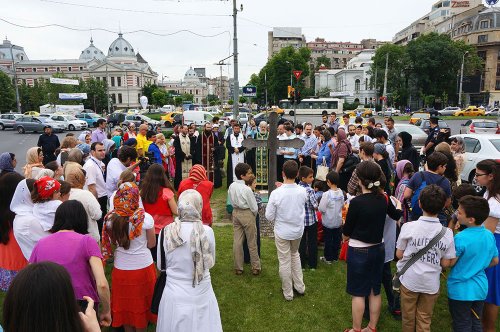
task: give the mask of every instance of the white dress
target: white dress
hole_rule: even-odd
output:
[[[181,237],[186,242],[169,253],[165,252],[166,255],[167,279],[162,298],[160,302],[158,316],[156,331],[180,331],[187,332],[191,331],[202,332],[207,332],[222,331],[222,328],[218,304],[212,287],[209,270],[205,270],[204,277],[202,281],[195,287],[192,286],[193,278],[193,263],[189,243],[189,238],[194,224],[184,221],[181,225]],[[215,261],[215,240],[213,230],[209,227],[204,225],[204,227]],[[158,249],[158,268],[160,269],[161,255],[159,246]]]

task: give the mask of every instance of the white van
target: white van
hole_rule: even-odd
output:
[[[163,105],[161,108],[162,111],[166,113],[175,111],[175,106],[173,105]]]
[[[189,126],[192,122],[193,123],[197,126],[201,126],[208,122],[212,122],[213,115],[208,112],[204,111],[184,111],[183,114],[183,123]]]

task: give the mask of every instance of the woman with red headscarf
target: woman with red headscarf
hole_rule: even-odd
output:
[[[139,202],[140,198],[139,189],[134,182],[126,182],[121,184],[110,202],[110,212],[106,215],[102,233],[102,247],[103,259],[106,260],[113,255],[112,245],[116,246],[114,253],[114,265],[111,276],[112,284],[111,295],[112,327],[124,326],[125,331],[146,331],[149,322],[156,322],[156,316],[151,313],[150,308],[156,280],[156,272],[150,250],[147,249],[156,246],[153,218],[140,207]]]
[[[178,197],[184,191],[189,189],[193,189],[197,191],[201,194],[203,200],[202,219],[203,224],[210,226],[212,225],[212,211],[210,205],[210,199],[212,195],[214,186],[212,182],[208,180],[205,169],[202,165],[196,164],[191,169],[187,178],[181,181],[179,185],[178,192]]]

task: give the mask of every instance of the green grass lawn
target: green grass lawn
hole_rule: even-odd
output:
[[[319,263],[317,271],[304,271],[304,280],[306,287],[306,296],[296,298],[289,303],[283,299],[278,271],[278,263],[274,239],[263,237],[261,250],[262,274],[256,277],[251,275],[249,265],[245,266],[244,275],[236,276],[233,272],[232,243],[232,227],[228,220],[224,218],[225,201],[227,191],[225,186],[214,191],[212,206],[217,212],[217,224],[214,228],[216,240],[216,263],[211,272],[212,283],[219,305],[224,331],[340,331],[351,326],[351,297],[345,293],[346,279],[346,262],[327,265]],[[432,331],[449,331],[452,327],[447,305],[445,281],[442,277],[441,295],[435,308],[432,327]],[[388,313],[384,290],[383,292],[383,306],[379,327],[379,331],[401,331],[401,324]],[[5,293],[0,292],[0,304],[3,304]],[[107,267],[106,273],[110,281],[110,267]],[[155,331],[151,325],[148,331]],[[319,256],[323,254],[320,249]]]

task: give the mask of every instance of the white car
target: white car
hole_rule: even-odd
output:
[[[50,119],[58,123],[63,124],[66,130],[74,131],[75,130],[83,130],[87,128],[87,124],[85,121],[77,119],[77,118],[71,115],[68,115],[57,114],[50,116]]]
[[[401,115],[401,111],[397,109],[393,108],[387,108],[386,110],[378,112],[377,114],[380,116],[397,116]]]
[[[482,160],[489,159],[500,160],[500,136],[488,134],[462,134],[450,136],[451,138],[459,136],[464,139],[466,156],[466,160],[464,168],[460,176],[462,180],[470,183],[476,186],[475,173],[476,164]]]
[[[500,127],[496,120],[471,119],[461,125],[460,133],[477,134],[500,134]]]
[[[460,107],[447,107],[445,108],[437,111],[439,116],[452,116],[454,115],[456,111],[460,111],[461,110]]]

